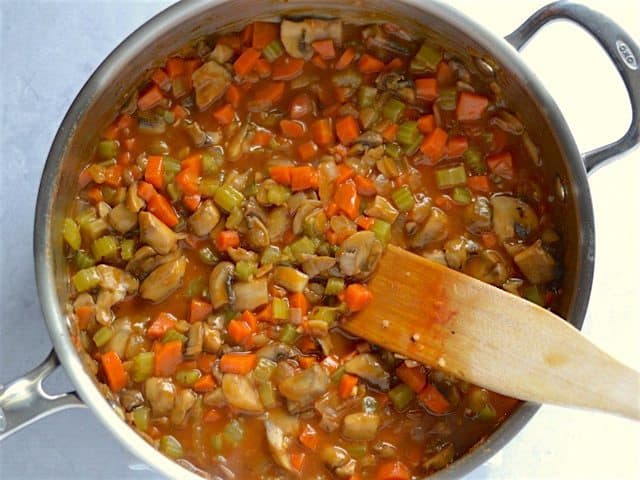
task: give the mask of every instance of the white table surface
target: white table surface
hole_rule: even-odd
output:
[[[51,141],[68,106],[96,66],[126,35],[172,2],[166,0],[64,1],[0,0],[0,373],[0,384],[6,383],[35,366],[51,348],[37,300],[32,255],[33,212],[40,175]],[[597,231],[596,272],[584,334],[623,362],[640,370],[640,283],[637,276],[640,265],[640,149],[634,150],[590,176]],[[640,424],[608,415],[544,406],[522,432],[483,466],[467,477],[471,479],[553,478],[564,479],[640,479]],[[619,78],[593,40],[573,25],[556,23],[546,28],[525,50],[524,59],[533,67],[560,105],[582,151],[610,142],[626,129],[631,115]],[[63,479],[162,478],[122,448],[87,409],[74,409],[46,418],[4,441],[0,447],[0,479]],[[545,1],[449,0],[453,4],[500,36],[505,36]],[[596,0],[584,2],[612,17],[640,40],[640,3],[636,0]],[[47,383],[51,391],[59,392],[72,388],[64,373],[59,370]]]

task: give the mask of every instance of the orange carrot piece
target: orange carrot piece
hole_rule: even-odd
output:
[[[469,121],[481,119],[489,104],[489,101],[487,97],[471,92],[463,91],[459,94],[456,109],[456,116],[459,121]]]
[[[327,206],[325,209],[325,212],[329,218],[335,215],[339,212],[339,208],[335,202],[331,201]]]
[[[254,132],[252,139],[252,145],[257,146],[263,147],[268,146],[272,138],[272,134],[268,131],[259,129]]]
[[[243,76],[248,74],[252,71],[260,57],[260,52],[254,48],[247,48],[236,60],[233,65],[234,70],[237,75]]]
[[[162,189],[164,185],[164,172],[163,157],[159,155],[151,155],[147,157],[147,165],[145,171],[145,180],[156,188],[158,189]]]
[[[337,206],[352,220],[353,220],[359,215],[360,201],[355,184],[351,179],[337,186],[333,199]]]
[[[430,158],[434,163],[440,160],[444,152],[448,136],[446,131],[438,127],[436,127],[425,139],[420,147],[421,152]]]
[[[95,311],[95,306],[91,305],[87,305],[83,306],[75,307],[75,312],[77,319],[78,326],[82,329],[86,329],[89,324],[95,317],[96,309]]]
[[[365,196],[372,196],[377,194],[377,190],[373,181],[365,177],[360,175],[356,175],[354,180],[358,194]]]
[[[415,80],[416,92],[417,97],[429,101],[433,101],[437,99],[438,95],[438,89],[437,80],[434,78],[423,78]]]
[[[314,357],[310,356],[301,356],[299,357],[298,358],[298,362],[301,368],[306,369],[311,367],[312,366],[316,363],[316,359]]]
[[[412,477],[409,469],[404,463],[400,461],[395,460],[393,461],[389,461],[380,465],[376,472],[375,480],[408,480]]]
[[[280,80],[285,81],[293,80],[302,74],[304,65],[304,60],[300,58],[296,58],[286,55],[282,55],[273,62],[272,67],[272,76],[273,80],[280,81]]]
[[[242,92],[236,84],[232,83],[228,88],[225,95],[226,100],[235,108],[239,107],[242,96]]]
[[[259,50],[263,49],[279,36],[279,24],[270,22],[254,22],[253,26],[252,47]]]
[[[213,112],[213,117],[222,125],[227,125],[231,123],[234,119],[235,113],[233,106],[229,103],[220,108]]]
[[[149,183],[142,181],[138,182],[137,193],[139,197],[148,202],[151,198],[157,194],[157,192],[153,186]]]
[[[176,340],[165,343],[158,343],[155,349],[154,362],[154,375],[161,377],[169,377],[173,375],[177,369],[177,366],[181,363],[183,358],[182,353],[182,343],[180,340]]]
[[[332,125],[330,118],[321,118],[314,121],[311,125],[310,129],[314,140],[318,145],[323,146],[331,145],[334,141],[334,137]]]
[[[142,111],[148,110],[158,105],[165,98],[162,91],[158,85],[154,84],[143,93],[139,97],[137,102],[138,108]]]
[[[478,191],[484,192],[488,192],[491,190],[490,181],[487,175],[478,175],[476,176],[472,176],[467,178],[467,186],[473,190]]]
[[[165,63],[165,68],[170,79],[174,79],[181,76],[185,75],[185,60],[181,58],[177,57],[170,57]]]
[[[335,65],[335,70],[342,70],[348,67],[351,63],[355,57],[355,50],[349,46],[343,53],[337,61]]]
[[[298,438],[301,444],[313,451],[315,451],[319,444],[319,437],[317,431],[309,424],[305,424]]]
[[[395,374],[415,392],[418,393],[423,390],[427,383],[427,378],[423,367],[419,366],[413,368],[409,368],[404,361],[396,370]]]
[[[404,64],[403,60],[397,57],[395,57],[385,65],[385,71],[390,71],[403,69],[404,65]]]
[[[457,79],[454,71],[449,67],[448,62],[444,61],[440,61],[436,69],[436,78],[439,86],[449,86],[455,83]]]
[[[105,175],[104,179],[104,183],[109,186],[115,188],[119,187],[122,181],[122,176],[123,170],[122,166],[117,164],[109,167],[105,169],[104,174]]]
[[[215,363],[217,356],[210,354],[202,354],[197,358],[196,363],[197,367],[201,372],[205,374],[211,372],[212,368]]]
[[[118,392],[127,385],[128,379],[127,373],[124,369],[122,362],[117,353],[112,350],[101,355],[101,363],[110,388],[114,392]]]
[[[216,247],[219,251],[223,252],[230,248],[237,248],[240,244],[240,240],[238,232],[231,230],[224,230],[219,232],[216,238]]]
[[[171,228],[177,225],[179,221],[177,214],[168,200],[162,194],[156,194],[147,202],[147,210],[158,218]]]
[[[482,242],[485,247],[489,249],[494,248],[496,247],[498,243],[498,239],[495,233],[491,232],[482,232],[481,235]]]
[[[256,73],[258,74],[260,78],[267,78],[271,75],[272,71],[272,66],[265,58],[261,58],[256,62],[255,69]]]
[[[181,161],[181,167],[184,171],[184,169],[188,169],[193,170],[195,175],[200,176],[202,172],[202,154],[198,153],[190,155]]]
[[[243,311],[239,318],[239,320],[245,322],[250,328],[252,332],[253,332],[257,331],[257,327],[258,321],[256,315],[254,315],[251,311],[247,310],[246,310],[244,311]]]
[[[358,377],[345,373],[340,379],[338,391],[341,398],[345,399],[352,395],[353,392],[358,383]]]
[[[101,188],[97,186],[93,186],[87,193],[87,196],[89,200],[92,204],[96,205],[102,201],[104,197],[103,196]]]
[[[285,82],[271,82],[259,89],[254,94],[254,101],[263,102],[272,105],[276,103],[283,97],[285,88]]]
[[[388,142],[392,142],[395,140],[398,128],[399,128],[397,124],[390,124],[384,128],[381,133],[384,139]]]
[[[353,283],[348,286],[345,291],[345,301],[350,311],[355,312],[362,310],[370,303],[373,298],[373,295],[369,289],[363,284]]]
[[[184,195],[182,198],[182,202],[185,207],[191,212],[195,212],[199,206],[201,202],[201,195],[197,194],[193,194],[191,195]]]
[[[302,93],[295,96],[292,101],[289,108],[290,116],[293,120],[302,118],[312,113],[314,108],[313,100],[309,94],[305,93]]]
[[[223,354],[220,360],[220,371],[223,373],[234,373],[243,375],[248,373],[255,368],[257,361],[257,354],[233,353]]]
[[[336,133],[341,143],[345,145],[348,145],[355,141],[360,135],[360,128],[358,122],[354,117],[349,115],[341,118],[336,121]]]
[[[320,55],[316,54],[311,58],[310,62],[315,66],[320,69],[325,70],[329,67],[327,63]]]
[[[336,54],[333,39],[325,39],[323,40],[317,40],[311,43],[311,45],[314,50],[323,60],[327,60],[335,58]]]
[[[219,420],[223,418],[223,415],[217,410],[213,408],[211,408],[204,414],[203,419],[204,423],[214,423]]]
[[[365,52],[360,58],[358,64],[358,69],[364,74],[378,73],[384,70],[385,66],[384,62],[373,56]]]
[[[355,170],[347,164],[342,163],[337,166],[338,175],[334,182],[337,184],[343,183],[355,175]]]
[[[423,404],[430,410],[438,414],[443,414],[448,412],[450,407],[450,403],[433,384],[428,384],[418,395],[418,397]]]
[[[249,24],[244,27],[240,34],[242,42],[245,45],[250,45],[252,42],[254,24]]]
[[[216,382],[211,374],[205,374],[194,383],[193,388],[196,392],[200,393],[204,393],[212,391],[216,387]]]
[[[435,128],[435,118],[433,114],[429,114],[420,117],[417,121],[417,125],[420,132],[424,134],[428,134],[432,132]]]
[[[298,146],[298,153],[301,160],[307,162],[311,160],[316,156],[318,152],[318,148],[316,144],[311,140],[307,141],[308,142],[303,143]]]
[[[360,216],[356,217],[355,222],[358,226],[364,230],[370,230],[373,226],[375,222],[375,220],[371,217],[366,216],[362,215],[358,215]]]
[[[513,160],[511,154],[508,152],[502,152],[490,155],[486,158],[486,162],[491,171],[496,175],[506,179],[511,180],[514,178],[514,173]]]
[[[308,189],[314,189],[318,187],[318,171],[312,167],[308,166],[301,166],[291,168],[291,187],[292,191],[298,191]]]
[[[161,312],[157,314],[153,321],[147,330],[147,337],[153,340],[161,338],[168,330],[174,327],[177,321],[176,317],[169,313],[165,312]]]
[[[162,68],[158,68],[152,73],[151,78],[153,82],[157,85],[163,90],[167,90],[170,86],[170,80],[168,75]]]
[[[227,327],[228,334],[235,343],[240,343],[252,334],[251,328],[246,322],[236,319],[232,319],[229,323]]]
[[[293,167],[287,166],[276,166],[272,167],[269,167],[268,171],[271,178],[279,184],[289,186],[291,183],[291,172]]]
[[[202,321],[206,319],[208,315],[212,312],[213,308],[211,304],[205,301],[196,298],[192,298],[190,306],[190,312],[189,321],[192,323]]]
[[[468,141],[466,137],[459,135],[455,135],[457,136],[450,137],[447,142],[446,150],[448,158],[456,158],[462,156],[468,148]]]
[[[306,455],[307,454],[299,452],[295,452],[290,454],[290,462],[293,467],[296,471],[301,472],[303,468]]]
[[[171,110],[175,117],[179,119],[185,119],[188,115],[188,113],[186,109],[180,105],[179,104],[175,104],[172,108]]]
[[[179,187],[182,192],[187,195],[196,195],[199,191],[199,176],[194,168],[183,168],[175,177],[175,182]]]
[[[303,316],[308,314],[310,306],[310,304],[306,296],[301,292],[297,292],[289,294],[289,303],[291,308],[297,308],[301,310]]]
[[[294,120],[282,119],[279,124],[281,131],[286,137],[294,139],[299,138],[303,136],[306,130],[305,125],[302,121]]]

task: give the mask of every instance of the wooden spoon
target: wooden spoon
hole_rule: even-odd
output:
[[[349,332],[397,353],[444,371],[469,382],[508,396],[535,402],[598,409],[640,420],[640,374],[607,355],[585,338],[572,325],[543,308],[500,289],[391,245],[387,249],[369,286],[374,296],[370,305],[344,323],[343,328]]]

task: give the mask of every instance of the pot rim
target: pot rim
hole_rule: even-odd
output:
[[[34,241],[35,272],[39,299],[46,325],[56,352],[67,373],[75,385],[80,396],[98,418],[129,451],[162,474],[175,478],[202,479],[159,452],[123,422],[99,391],[93,379],[88,375],[71,341],[65,314],[60,304],[56,289],[52,244],[52,230],[51,226],[61,164],[76,125],[95,96],[110,83],[110,79],[116,75],[119,66],[134,58],[163,31],[186,20],[196,18],[228,0],[194,0],[173,4],[150,19],[132,33],[115,48],[96,69],[79,92],[67,112],[55,136],[42,174],[35,212]],[[439,18],[464,32],[519,78],[526,78],[528,92],[543,108],[565,159],[569,177],[572,181],[580,226],[579,241],[583,253],[576,263],[576,282],[569,321],[580,329],[586,313],[593,277],[595,240],[594,220],[590,193],[585,168],[571,132],[556,103],[533,72],[520,58],[519,53],[505,41],[461,12],[439,1],[403,0],[390,0],[394,3],[403,3]],[[429,477],[436,479],[461,477],[485,462],[514,437],[538,410],[539,405],[527,402],[519,406],[494,432],[449,466]],[[298,2],[292,1],[281,8],[285,12]],[[343,3],[359,4],[359,0],[348,0]],[[303,0],[308,9],[312,4],[307,0]]]

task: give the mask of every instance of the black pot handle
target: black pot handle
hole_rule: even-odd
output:
[[[636,146],[640,141],[640,47],[623,29],[607,17],[585,6],[565,1],[559,1],[543,7],[533,14],[519,27],[505,38],[515,49],[520,50],[542,26],[551,21],[566,19],[574,22],[591,34],[605,50],[621,76],[628,93],[632,112],[632,119],[628,130],[621,138],[614,142],[582,154],[587,173],[591,172],[616,156]]]

